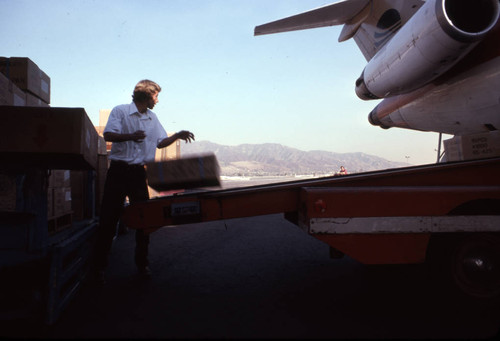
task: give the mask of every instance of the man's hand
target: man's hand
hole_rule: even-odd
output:
[[[145,132],[141,130],[138,130],[131,134],[130,139],[131,140],[135,141],[133,142],[138,142],[138,143],[142,142],[145,137],[146,137]]]
[[[194,140],[194,134],[188,131],[182,130],[162,140],[157,146],[157,148],[164,148],[170,145],[179,139],[184,140],[186,143]]]
[[[187,144],[188,141],[190,143],[195,140],[194,135],[194,134],[188,131],[183,130],[176,133],[178,139],[184,140]]]

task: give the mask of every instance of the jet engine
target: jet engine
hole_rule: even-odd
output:
[[[364,100],[383,98],[407,93],[417,89],[429,83],[447,71],[453,66],[481,41],[484,36],[494,27],[499,17],[499,0],[428,0],[417,12],[369,62],[356,82],[356,93],[358,97]]]
[[[466,73],[458,75],[441,84],[429,84],[411,93],[383,99],[368,116],[370,123],[385,129],[395,127],[425,131],[432,131],[455,135],[462,135],[480,133],[490,131],[500,130],[500,99],[499,95],[500,83],[500,56],[484,63],[471,68]]]

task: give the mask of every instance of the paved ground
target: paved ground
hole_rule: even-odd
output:
[[[2,326],[2,337],[83,338],[347,338],[489,338],[497,334],[500,318],[499,307],[473,307],[435,295],[422,267],[416,266],[387,266],[374,268],[365,266],[349,258],[330,260],[328,246],[314,239],[278,215],[266,216],[165,228],[153,233],[150,256],[153,279],[145,282],[136,277],[133,262],[133,232],[120,236],[114,243],[110,269],[107,274],[108,284],[99,289],[91,286],[83,287],[56,324],[50,327],[41,327],[26,321],[12,321]]]

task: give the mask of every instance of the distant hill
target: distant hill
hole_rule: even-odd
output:
[[[236,176],[281,175],[332,174],[338,171],[342,164],[349,173],[386,169],[407,166],[406,163],[392,162],[379,157],[358,152],[354,153],[337,153],[317,150],[311,151],[304,151],[274,143],[256,144],[243,144],[236,146],[221,145],[207,141],[198,141],[190,143],[181,142],[181,153],[183,157],[191,155],[211,153],[215,154],[221,168],[221,175],[230,176]]]

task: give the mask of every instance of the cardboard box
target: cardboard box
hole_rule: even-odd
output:
[[[60,187],[70,187],[71,183],[70,182],[70,171],[68,170],[63,170],[55,169],[50,171],[48,186],[49,188]]]
[[[209,187],[220,186],[220,167],[214,154],[204,155],[205,156],[190,157],[146,164],[147,170],[148,185],[156,191],[164,191],[174,189],[185,189],[199,187]]]
[[[28,92],[25,93],[26,99],[26,106],[43,107],[49,107],[49,104],[48,104],[41,99],[32,94]]]
[[[96,130],[99,136],[103,138],[103,134],[105,127],[106,126],[95,126]],[[105,145],[104,146],[106,153],[110,151],[111,151],[112,143],[113,142],[108,142],[104,140]],[[98,152],[102,155],[103,155],[104,149],[101,150],[101,146],[99,146],[99,149],[102,151]]]
[[[4,75],[0,73],[0,105],[19,106],[27,106],[27,100],[26,93],[20,89]]]
[[[0,119],[3,127],[9,127],[0,134],[0,156],[3,162],[9,162],[18,165],[44,167],[51,169],[94,169],[97,165],[97,133],[92,123],[83,108],[22,107],[8,106],[0,106]]]
[[[53,210],[54,216],[59,216],[72,213],[72,204],[71,187],[64,187],[62,188],[52,188],[53,194]]]
[[[98,135],[98,155],[107,155],[107,143],[102,136]]]
[[[30,92],[47,103],[50,103],[50,78],[32,61],[28,58],[24,57],[14,57],[8,58],[4,57],[0,57],[0,72],[2,73],[22,90]]]
[[[76,220],[81,220],[85,218],[86,214],[89,210],[86,190],[87,182],[87,171],[73,170],[71,173],[70,181],[71,185],[71,192],[72,200],[71,202],[73,214],[73,218]]]
[[[490,132],[458,136],[443,141],[444,148],[447,161],[460,161],[496,157],[500,156],[500,131],[492,131]]]

